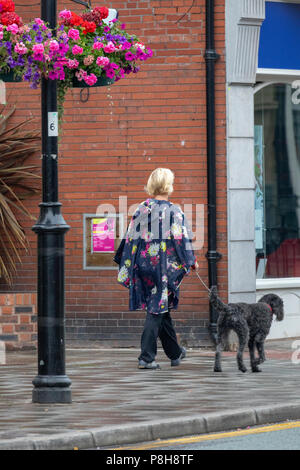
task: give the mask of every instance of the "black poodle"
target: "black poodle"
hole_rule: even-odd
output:
[[[211,288],[210,299],[211,304],[219,313],[217,325],[217,341],[214,370],[216,372],[221,372],[221,358],[222,344],[230,330],[236,331],[239,341],[239,346],[237,354],[237,362],[239,370],[245,373],[247,369],[243,361],[243,352],[248,341],[250,360],[252,372],[261,372],[257,365],[265,361],[264,342],[269,332],[274,314],[276,317],[277,321],[282,321],[284,317],[283,301],[277,294],[265,294],[258,302],[253,304],[241,303],[234,303],[224,304],[218,296],[216,286]],[[259,355],[258,359],[255,356],[255,345]]]

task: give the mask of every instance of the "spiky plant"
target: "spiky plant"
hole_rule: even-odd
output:
[[[25,165],[26,160],[35,153],[40,150],[40,132],[36,130],[28,130],[28,125],[33,119],[26,120],[16,125],[9,127],[8,123],[9,119],[15,111],[15,107],[11,107],[3,106],[0,112],[0,276],[8,285],[12,284],[13,277],[16,273],[17,267],[17,262],[21,262],[21,252],[28,249],[28,242],[20,220],[20,215],[35,219],[29,212],[24,205],[22,201],[40,191],[39,185],[33,184],[40,176],[33,171],[39,167],[32,165]]]

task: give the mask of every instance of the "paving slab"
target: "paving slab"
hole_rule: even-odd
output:
[[[72,381],[72,404],[42,404],[32,403],[32,381],[37,373],[37,351],[6,352],[5,364],[0,365],[0,449],[63,449],[101,447],[207,432],[211,432],[291,419],[300,419],[300,361],[292,361],[294,339],[286,339],[266,342],[267,361],[261,365],[262,372],[254,374],[249,369],[245,374],[237,370],[235,352],[224,353],[222,373],[213,373],[214,351],[207,349],[187,349],[187,356],[178,367],[172,367],[161,349],[156,360],[161,364],[161,370],[138,370],[137,365],[138,349],[73,348],[67,344],[66,354],[67,374]],[[249,363],[248,353],[244,360]]]

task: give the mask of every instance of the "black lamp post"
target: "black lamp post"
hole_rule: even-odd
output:
[[[42,200],[39,219],[32,229],[38,236],[38,374],[33,381],[34,388],[32,394],[32,400],[36,403],[71,403],[70,380],[65,373],[65,358],[64,279],[64,236],[70,227],[65,222],[60,212],[61,203],[58,202],[58,129],[57,106],[57,85],[56,80],[46,80],[42,78],[42,85],[41,99],[42,121]],[[41,0],[41,17],[52,29],[56,29],[56,0]]]
[[[38,374],[33,381],[34,388],[32,394],[32,400],[36,403],[71,403],[71,381],[65,373],[65,319],[64,312],[65,302],[64,279],[64,235],[70,229],[60,212],[61,203],[58,202],[58,124],[57,101],[57,80],[47,80],[42,78],[41,105],[42,135],[42,199],[39,219],[32,229],[38,236]],[[56,0],[41,0],[41,18],[49,25],[52,30],[56,30],[57,22]],[[83,0],[70,0],[87,8],[92,4]],[[110,19],[116,18],[118,14],[117,10],[110,9]]]

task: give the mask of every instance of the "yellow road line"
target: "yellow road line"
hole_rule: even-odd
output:
[[[164,447],[174,445],[180,445],[193,443],[205,441],[209,440],[220,439],[231,437],[235,437],[247,435],[252,434],[256,434],[269,432],[283,430],[300,427],[300,421],[295,421],[291,422],[288,422],[248,429],[219,433],[201,435],[183,438],[170,439],[166,440],[160,440],[141,446],[122,447],[111,449],[114,450],[142,450],[153,449],[159,447]]]

